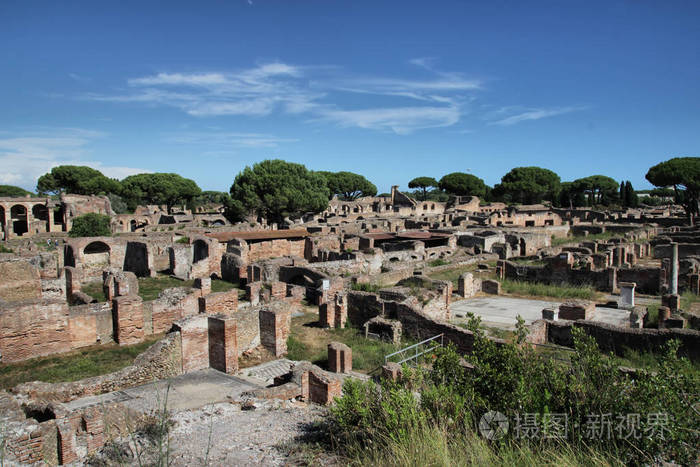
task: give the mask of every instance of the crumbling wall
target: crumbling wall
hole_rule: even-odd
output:
[[[170,378],[182,373],[182,358],[181,341],[179,333],[174,332],[169,334],[163,339],[152,345],[145,351],[136,357],[133,364],[113,373],[72,382],[64,383],[53,383],[36,382],[24,383],[17,386],[14,391],[20,394],[24,394],[35,399],[43,399],[61,402],[67,402],[82,397],[116,391],[140,385],[157,380]]]
[[[39,269],[24,259],[12,258],[7,258],[0,261],[0,300],[4,300],[9,302],[36,299],[42,298],[42,288]]]

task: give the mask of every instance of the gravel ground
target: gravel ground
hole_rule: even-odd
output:
[[[171,431],[170,446],[172,465],[182,466],[211,465],[257,465],[274,466],[285,465],[289,460],[285,452],[276,447],[291,441],[305,433],[305,426],[321,419],[326,412],[324,408],[293,401],[267,400],[254,401],[255,409],[242,411],[240,403],[220,403],[198,409],[184,411],[174,414],[172,418],[175,424]],[[207,460],[207,445],[210,447]]]

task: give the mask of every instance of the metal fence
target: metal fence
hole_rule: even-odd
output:
[[[410,365],[414,365],[417,364],[419,357],[427,354],[443,346],[443,342],[444,338],[443,334],[439,334],[416,344],[414,344],[398,351],[385,356],[385,364],[391,361],[399,364],[406,363]]]

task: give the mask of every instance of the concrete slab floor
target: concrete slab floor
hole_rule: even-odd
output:
[[[475,315],[481,317],[483,325],[510,330],[515,329],[517,315],[521,316],[527,325],[542,317],[541,312],[543,308],[553,308],[557,309],[562,302],[525,299],[521,298],[499,297],[483,297],[461,300],[453,303],[450,307],[453,318],[452,322],[459,323],[468,321],[467,313],[471,312]],[[602,322],[619,326],[628,327],[630,312],[626,310],[596,307],[596,313],[593,321]]]
[[[167,408],[176,412],[200,407],[238,397],[241,393],[262,387],[249,381],[209,368],[177,376],[168,380],[163,380],[110,393],[78,399],[66,404],[70,409],[75,409],[98,405],[103,403],[120,402],[130,409],[144,413],[149,413],[164,406],[167,397]]]

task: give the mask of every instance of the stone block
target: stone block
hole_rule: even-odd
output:
[[[302,396],[306,401],[324,405],[330,405],[336,397],[342,396],[342,381],[339,379],[332,378],[325,374],[318,373],[314,371],[306,371],[302,376]]]
[[[629,309],[635,307],[635,291],[636,283],[632,282],[619,282],[620,294],[620,298],[619,307]]]
[[[571,301],[568,301],[560,305],[559,310],[559,318],[566,320],[589,320],[593,318],[595,314],[595,304],[592,302],[584,300],[575,300]]]
[[[232,374],[238,372],[238,361],[237,328],[235,318],[231,317],[219,317],[209,316],[208,321],[209,367],[216,369],[225,373]]]
[[[287,285],[285,282],[275,281],[270,283],[270,292],[272,299],[277,300],[281,300],[285,298],[287,293]]]
[[[680,308],[680,296],[677,294],[667,294],[662,296],[662,301],[661,299],[662,306],[666,306],[670,309],[671,313],[676,313]]]
[[[328,346],[328,359],[329,371],[336,373],[350,373],[352,370],[352,349],[347,345],[337,342],[331,342]]]

